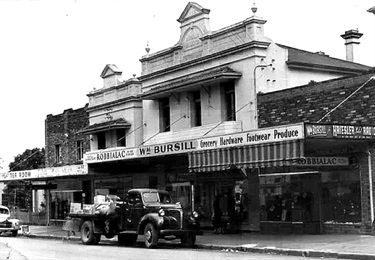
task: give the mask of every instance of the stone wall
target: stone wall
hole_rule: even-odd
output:
[[[77,159],[77,141],[83,141],[83,153],[87,152],[90,148],[89,141],[89,136],[80,134],[78,131],[89,125],[89,118],[86,111],[87,105],[85,107],[74,110],[70,109],[65,110],[62,114],[56,115],[47,115],[45,122],[45,151],[46,167],[51,167],[81,163],[83,162]],[[61,145],[62,151],[62,163],[57,163],[55,159],[55,149],[56,145]]]

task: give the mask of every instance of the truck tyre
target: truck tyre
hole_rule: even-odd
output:
[[[127,246],[134,245],[137,240],[138,235],[136,234],[122,234],[118,235],[118,241],[120,245],[125,245]]]
[[[186,234],[181,237],[181,244],[186,247],[193,247],[195,245],[196,239],[196,234],[192,232],[190,232]]]
[[[94,241],[93,245],[95,245],[99,244],[99,243],[101,239],[101,235],[99,234],[94,234]]]
[[[147,248],[152,248],[157,246],[158,240],[158,234],[156,229],[153,224],[149,223],[145,226],[144,232],[145,244]]]
[[[100,235],[95,235],[94,232],[93,225],[91,221],[85,221],[82,226],[81,229],[81,240],[83,244],[87,245],[91,245],[98,244],[100,240]]]
[[[12,232],[12,236],[15,237],[18,235],[18,230],[13,230]]]

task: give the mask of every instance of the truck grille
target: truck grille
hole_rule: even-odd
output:
[[[12,226],[11,222],[5,221],[7,222],[1,222],[0,225],[1,228],[8,228]]]
[[[171,217],[171,219],[175,219],[175,221],[172,221],[168,224],[171,226],[169,227],[174,229],[178,229],[182,228],[182,212],[180,210],[168,209],[169,210],[165,210],[165,216],[167,217]]]

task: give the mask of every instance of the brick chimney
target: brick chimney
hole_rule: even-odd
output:
[[[358,29],[352,29],[344,32],[346,33],[340,36],[344,39],[345,39],[346,51],[346,60],[349,61],[357,63],[359,62],[359,44],[360,44],[359,40],[362,36],[363,34],[358,32]]]

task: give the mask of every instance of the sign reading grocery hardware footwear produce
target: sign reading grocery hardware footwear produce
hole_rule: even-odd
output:
[[[375,127],[373,126],[352,125],[324,124],[313,124],[307,123],[309,124],[305,124],[305,138],[335,138],[356,139],[375,139]]]
[[[84,156],[84,162],[89,164],[94,163],[121,160],[132,159],[153,156],[165,155],[190,152],[192,151],[239,146],[263,143],[288,141],[292,140],[301,139],[304,137],[303,124],[301,124],[259,129],[250,131],[210,137],[205,137],[192,140],[187,140],[151,145],[147,145],[134,148],[113,148],[88,152]]]
[[[234,146],[248,145],[264,143],[288,141],[292,140],[301,139],[304,137],[303,128],[301,124],[296,125],[290,125],[281,127],[273,128],[267,128],[246,132],[236,133],[230,134],[223,136],[217,136],[198,139],[198,145],[197,150],[209,149],[218,148],[222,148]]]

